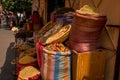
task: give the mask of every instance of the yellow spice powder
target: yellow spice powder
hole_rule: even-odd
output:
[[[26,67],[20,71],[19,77],[22,79],[26,79],[31,78],[35,76],[40,74],[40,71],[35,68],[32,66],[28,66]]]
[[[78,12],[86,14],[98,14],[99,12],[98,8],[92,6],[86,5],[85,5],[81,8],[79,9],[81,10],[77,10]]]
[[[19,63],[24,64],[30,63],[35,61],[38,60],[30,56],[27,55],[19,59]]]

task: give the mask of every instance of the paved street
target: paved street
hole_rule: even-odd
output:
[[[0,26],[0,80],[15,80],[15,75],[14,77],[13,73],[15,70],[15,65],[11,64],[11,62],[14,58],[15,60],[15,50],[12,48],[14,44],[14,34],[11,30],[10,32],[10,29],[6,28],[5,29],[3,25],[2,28]]]

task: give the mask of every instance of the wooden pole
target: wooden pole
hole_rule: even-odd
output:
[[[114,79],[112,80],[118,80],[119,76],[120,72],[119,74],[120,61],[120,30],[119,28],[119,32],[118,45],[116,55],[115,67],[114,72]]]

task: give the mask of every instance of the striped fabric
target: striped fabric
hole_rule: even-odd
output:
[[[43,80],[71,80],[71,73],[70,75],[71,71],[71,51],[70,50],[66,52],[57,52],[49,51],[44,48],[43,47],[42,58],[42,62],[41,73]]]

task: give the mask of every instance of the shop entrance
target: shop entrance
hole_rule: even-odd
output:
[[[56,9],[60,8],[65,6],[65,0],[48,0],[47,3],[47,21],[51,20],[50,19],[50,13]]]

